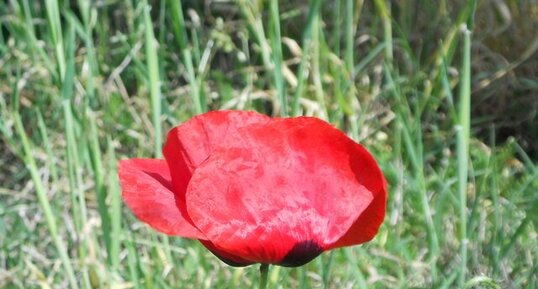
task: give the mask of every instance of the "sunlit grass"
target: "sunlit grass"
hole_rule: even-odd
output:
[[[376,156],[390,184],[386,220],[375,240],[365,245],[328,252],[302,268],[270,268],[267,288],[474,288],[538,288],[538,214],[538,164],[525,145],[514,138],[500,139],[496,125],[483,130],[484,115],[476,115],[479,93],[495,85],[494,76],[524,65],[519,56],[491,71],[477,71],[483,60],[475,50],[487,44],[483,22],[472,20],[494,9],[471,1],[458,1],[458,6],[442,0],[436,5],[417,0],[404,7],[393,1],[314,0],[291,3],[280,1],[208,1],[205,8],[192,1],[43,1],[14,0],[0,4],[0,249],[0,288],[251,288],[257,285],[259,267],[233,268],[223,264],[196,241],[158,235],[135,219],[122,203],[116,168],[118,158],[158,157],[167,129],[197,114],[213,109],[228,108],[252,109],[276,116],[313,115],[323,117],[365,145]],[[521,80],[530,95],[537,93],[538,83],[529,76]],[[532,55],[536,45],[531,40],[522,55]],[[520,109],[531,112],[533,102]],[[431,15],[431,19],[415,18],[422,15]],[[477,82],[478,76],[491,82]]]

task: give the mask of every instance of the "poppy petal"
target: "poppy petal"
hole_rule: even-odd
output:
[[[234,255],[222,250],[218,249],[211,241],[205,240],[200,240],[201,243],[211,252],[217,257],[225,263],[231,266],[238,267],[242,267],[254,264],[254,262],[249,261],[239,256]]]
[[[138,219],[148,224],[155,229],[166,234],[173,235],[178,235],[186,238],[205,239],[207,238],[195,227],[185,219],[176,205],[175,197],[172,191],[172,187],[169,169],[165,161],[157,159],[128,159],[119,162],[118,172],[122,190],[122,195],[125,202]]]
[[[228,135],[233,134],[240,128],[257,123],[264,123],[270,120],[268,116],[251,111],[241,111],[223,110],[221,111],[213,111],[200,115],[196,116],[188,121],[174,128],[168,133],[166,142],[163,149],[163,153],[172,173],[172,181],[176,194],[182,199],[194,169],[207,159],[216,146],[223,142]]]
[[[257,123],[262,123],[268,121],[270,117],[251,111],[241,111],[223,110],[221,111],[212,111],[194,117],[188,121],[176,127],[169,131],[165,145],[163,149],[163,154],[170,169],[173,188],[176,196],[176,205],[185,217],[188,222],[195,226],[188,214],[185,205],[185,192],[193,172],[199,164],[206,160],[217,145],[224,141],[227,136],[236,132],[238,128]]]
[[[355,245],[370,241],[377,233],[385,217],[387,190],[387,184],[385,179],[374,158],[369,154],[363,154],[363,159],[356,159],[352,166],[358,179],[362,179],[364,184],[370,191],[375,193],[373,201],[354,223],[348,231],[340,240],[329,246],[331,249],[334,248]],[[363,168],[371,168],[366,170]]]
[[[369,169],[380,170],[366,162],[360,171],[365,176],[357,176],[356,161],[370,157],[369,153],[335,128],[316,118],[301,117],[275,119],[263,125],[249,126],[239,130],[213,151],[210,157],[195,170],[187,189],[186,198],[187,209],[193,221],[215,246],[222,250],[254,262],[269,263],[287,266],[298,266],[308,262],[342,238],[374,199],[374,193],[363,182],[383,182],[376,175],[368,175]]]
[[[383,179],[381,183],[372,181],[369,188],[373,192],[378,192],[374,195],[374,199],[370,205],[359,217],[344,236],[339,240],[328,247],[335,248],[361,244],[372,240],[375,236],[385,217],[385,213],[387,197],[387,183],[376,163],[373,157],[370,156],[362,161],[369,162],[373,170],[369,172],[362,172],[358,171],[358,178],[363,174],[374,175],[378,174],[377,178]]]
[[[385,217],[386,197],[386,192],[379,192],[370,205],[359,217],[343,237],[335,243],[329,246],[330,249],[334,248],[354,245],[367,242],[374,238],[378,231]]]

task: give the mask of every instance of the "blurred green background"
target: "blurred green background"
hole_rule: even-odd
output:
[[[0,288],[251,288],[257,286],[258,266],[235,268],[226,266],[195,241],[156,234],[122,206],[116,168],[118,158],[159,157],[165,131],[197,114],[213,109],[249,109],[275,116],[315,115],[330,122],[364,145],[376,156],[390,184],[386,220],[375,240],[364,245],[328,252],[302,268],[271,267],[268,288],[538,288],[538,2],[529,0],[433,1],[419,0],[249,1],[245,0],[163,1],[8,0],[0,2],[0,255]]]

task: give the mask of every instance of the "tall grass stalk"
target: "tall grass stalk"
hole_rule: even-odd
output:
[[[358,251],[354,248],[347,248],[344,250],[344,254],[347,260],[351,266],[350,267],[351,273],[354,278],[354,283],[358,284],[357,285],[357,288],[363,289],[367,289],[368,288],[365,276],[364,275],[360,268],[360,264],[359,264],[356,256],[357,252]]]
[[[27,43],[29,44],[33,51],[35,51],[37,55],[39,60],[44,62],[47,68],[51,69],[54,75],[55,74],[59,73],[50,68],[55,67],[43,47],[40,45],[36,36],[36,32],[34,26],[33,17],[29,0],[23,0],[22,3],[24,13],[25,21],[25,26]],[[52,2],[51,3],[51,10],[54,10]]]
[[[325,95],[322,82],[322,72],[320,64],[321,60],[321,48],[323,40],[322,41],[321,20],[321,16],[319,13],[314,19],[312,29],[312,76],[314,85],[314,89],[317,102],[319,104],[320,108],[319,112],[322,119],[328,120],[328,116],[329,116],[325,99]]]
[[[350,108],[348,113],[350,118],[351,136],[356,139],[358,136],[359,127],[358,118],[359,111],[354,111],[360,108],[360,104],[356,98],[356,93],[354,68],[355,34],[354,13],[361,13],[363,1],[346,0],[345,5],[345,54],[344,59],[346,71],[346,76],[345,83],[347,84],[345,87],[347,91],[347,97],[346,101]],[[354,5],[355,1],[358,5]]]
[[[344,58],[347,71],[351,74],[353,70],[355,45],[354,17],[353,17],[356,7],[359,12],[362,7],[362,1],[357,1],[359,5],[357,8],[354,4],[355,0],[346,0],[345,3],[345,39],[344,37],[345,43],[345,54]]]
[[[53,183],[54,182],[58,182],[58,173],[54,158],[53,150],[47,129],[42,114],[38,108],[35,111],[37,118],[39,131],[41,136],[41,139],[46,151],[47,155],[47,159],[48,167],[51,173]]]
[[[460,98],[460,124],[456,128],[458,139],[457,145],[458,167],[458,180],[460,207],[460,232],[461,260],[460,275],[459,282],[462,286],[465,280],[467,256],[467,198],[468,176],[468,160],[469,154],[468,150],[469,142],[469,132],[470,116],[469,112],[470,102],[470,86],[468,78],[470,75],[466,74],[465,67],[469,64],[468,54],[465,48],[464,53],[464,60],[462,78]],[[470,32],[466,30],[464,33],[464,47],[467,47],[467,43],[470,42]]]
[[[161,113],[162,109],[161,104],[162,100],[161,93],[161,81],[159,73],[159,66],[157,53],[159,49],[154,34],[152,21],[150,15],[150,7],[147,3],[147,0],[143,0],[143,16],[145,41],[144,41],[146,56],[146,61],[148,76],[148,84],[150,89],[150,93],[152,112],[152,117],[154,140],[154,157],[161,157],[162,153],[162,136]]]
[[[392,24],[391,11],[390,2],[388,3],[384,0],[375,0],[374,3],[377,9],[383,24],[384,39],[386,44],[385,49],[385,60],[388,64],[392,65],[393,55],[393,47],[392,28]]]
[[[270,40],[272,51],[272,60],[274,67],[274,81],[279,101],[280,107],[280,114],[283,116],[288,116],[288,109],[286,93],[284,79],[282,72],[282,45],[281,41],[280,20],[280,15],[279,11],[278,0],[270,0],[270,32]]]
[[[94,31],[91,18],[92,16],[97,14],[96,10],[92,10],[92,2],[87,0],[77,0],[78,5],[82,15],[83,31],[83,38],[86,51],[87,49],[86,58],[86,62],[88,66],[85,90],[85,101],[91,109],[97,105],[96,92],[95,94],[96,86],[94,78],[99,74],[99,66],[93,38]]]
[[[116,163],[117,161],[111,139],[107,138],[107,153],[109,160],[107,165],[108,177],[108,194],[110,197],[110,209],[111,231],[110,235],[115,237],[111,239],[109,254],[109,258],[111,266],[111,269],[115,271],[119,269],[120,265],[120,252],[121,238],[119,238],[122,232],[122,226],[121,228],[122,218],[121,192],[117,177],[117,170]]]
[[[140,277],[141,267],[139,259],[139,256],[134,245],[134,242],[130,241],[126,241],[126,248],[128,252],[127,257],[127,262],[131,281],[132,280],[136,280],[133,285],[135,289],[141,289],[142,285],[140,281],[139,283]]]
[[[103,157],[100,146],[99,137],[95,116],[92,112],[87,115],[89,127],[88,149],[90,154],[91,163],[91,167],[93,171],[93,179],[95,183],[95,187],[97,204],[97,208],[101,221],[102,230],[108,257],[109,264],[113,264],[113,259],[117,257],[116,254],[112,254],[113,233],[111,229],[111,218],[106,201],[107,196],[104,178],[105,171],[104,170],[104,166],[102,161]]]
[[[27,136],[19,114],[16,111],[13,117],[16,132],[22,144],[24,163],[29,171],[34,184],[37,196],[47,224],[48,229],[53,240],[56,249],[60,257],[61,262],[65,271],[66,276],[68,280],[70,288],[78,289],[79,287],[77,283],[70,257],[69,257],[67,248],[61,236],[57,226],[57,220],[51,208],[51,205],[48,199],[43,181],[41,179],[36,162],[33,155],[33,150]]]
[[[436,81],[443,77],[440,73],[444,70],[438,68],[444,65],[451,65],[460,39],[458,36],[461,31],[461,28],[463,24],[467,23],[467,27],[472,29],[475,10],[476,10],[476,0],[470,0],[472,1],[467,1],[467,3],[458,15],[457,20],[453,23],[441,42],[441,44],[435,53],[435,62],[438,67],[431,72],[430,79],[435,85],[432,89],[435,93],[438,89],[437,85],[442,85],[442,82]]]
[[[281,116],[288,116],[287,99],[285,93],[285,87],[284,78],[282,72],[282,48],[281,39],[279,9],[277,0],[271,0],[269,3],[269,25],[268,30],[270,38],[268,42],[262,19],[262,14],[259,7],[260,3],[241,0],[236,0],[242,11],[259,46],[263,63],[265,68],[272,76],[276,89],[278,102]]]
[[[195,72],[192,49],[197,50],[197,43],[189,47],[188,38],[188,32],[185,23],[183,9],[180,1],[170,0],[168,1],[170,8],[170,13],[172,21],[172,29],[178,46],[181,52],[182,60],[185,66],[193,100],[195,111],[198,115],[206,111],[206,102],[203,90],[203,79],[202,75],[197,76]],[[196,34],[193,29],[193,38]]]
[[[274,68],[271,59],[270,46],[267,41],[265,34],[265,30],[263,24],[259,5],[262,4],[258,2],[254,2],[243,0],[236,0],[238,5],[241,9],[248,23],[257,43],[258,43],[263,63],[265,67],[268,71],[272,71]]]
[[[310,0],[310,1],[307,19],[302,37],[302,52],[299,66],[297,74],[297,78],[298,82],[294,94],[292,101],[292,108],[291,115],[295,116],[299,115],[300,111],[300,100],[302,96],[306,80],[307,80],[308,74],[307,64],[309,60],[310,56],[310,51],[313,44],[312,41],[312,33],[313,27],[317,17],[320,13],[321,4],[321,0]]]
[[[472,31],[468,29],[473,29],[474,12],[476,1],[470,1],[468,5],[471,11],[467,25],[462,26],[463,32],[463,52],[459,97],[459,104],[458,113],[459,123],[456,127],[457,137],[458,180],[460,227],[460,254],[461,262],[459,280],[458,278],[460,288],[464,286],[466,278],[467,264],[467,248],[468,244],[467,227],[467,194],[469,171],[469,151],[470,135],[471,113],[471,35]]]
[[[45,5],[49,27],[51,31],[50,32],[56,56],[56,60],[58,65],[58,69],[59,79],[62,81],[65,75],[66,67],[64,51],[64,44],[62,32],[62,28],[60,19],[60,15],[59,6],[57,0],[46,0]]]
[[[424,159],[422,129],[418,112],[413,113],[398,84],[394,81],[394,77],[391,73],[392,69],[387,65],[385,69],[386,78],[392,94],[396,100],[396,123],[400,126],[402,137],[408,156],[410,164],[416,178],[417,188],[419,192],[420,204],[425,224],[428,237],[428,247],[429,265],[431,272],[432,281],[436,283],[437,271],[436,259],[439,253],[440,242],[432,217],[433,215],[427,193],[427,186],[424,174]],[[415,122],[411,122],[410,119],[415,119]]]
[[[66,145],[66,158],[68,171],[69,185],[72,203],[72,215],[75,222],[77,233],[79,253],[81,259],[86,260],[89,249],[90,235],[86,233],[87,227],[87,210],[86,197],[84,192],[82,176],[83,165],[81,159],[81,152],[78,148],[85,146],[77,141],[77,125],[71,105],[71,100],[73,96],[73,89],[75,78],[75,28],[71,25],[67,32],[67,43],[65,55],[66,59],[65,63],[66,69],[62,83],[61,89],[62,99],[62,107]],[[82,274],[82,282],[86,288],[90,286],[89,276],[87,264],[83,262],[80,270]],[[79,131],[85,130],[81,125]],[[85,107],[81,109],[84,111]]]

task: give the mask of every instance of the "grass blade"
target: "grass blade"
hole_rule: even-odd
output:
[[[46,194],[45,187],[39,174],[36,162],[32,154],[33,151],[27,136],[19,114],[15,112],[14,119],[16,132],[22,143],[24,160],[25,164],[31,175],[39,202],[44,214],[49,231],[57,251],[60,256],[61,261],[69,282],[70,287],[75,289],[79,288],[67,249],[67,248],[58,230],[56,218],[51,208],[51,206]]]
[[[310,50],[312,45],[312,32],[315,21],[320,12],[321,6],[321,0],[311,0],[310,2],[308,15],[307,20],[302,37],[302,48],[303,48],[300,62],[299,67],[297,74],[297,84],[292,101],[292,107],[291,116],[295,116],[299,115],[300,111],[300,99],[303,93],[304,86],[308,75],[307,65],[310,55]]]
[[[121,225],[122,221],[122,205],[121,192],[117,176],[117,169],[116,165],[117,161],[112,143],[112,142],[109,138],[107,142],[108,146],[107,153],[109,159],[108,168],[108,194],[110,197],[110,202],[111,236],[115,236],[110,241],[109,258],[111,266],[111,269],[115,271],[119,269],[120,255],[120,249],[121,239],[120,237],[122,229]]]
[[[388,3],[384,0],[375,0],[374,3],[378,11],[383,24],[384,39],[386,44],[385,49],[385,59],[388,64],[392,65],[393,55],[393,49],[392,28],[392,24],[390,2]]]
[[[270,0],[270,18],[269,22],[271,27],[270,28],[270,39],[272,51],[272,61],[274,65],[274,80],[279,101],[280,105],[280,114],[283,116],[288,116],[287,100],[286,95],[283,75],[282,72],[282,46],[281,39],[279,11],[278,4],[278,0]]]
[[[460,254],[461,262],[460,266],[459,285],[460,288],[464,286],[466,278],[467,264],[467,245],[468,241],[467,230],[467,194],[469,170],[469,144],[470,140],[471,102],[471,30],[468,31],[468,26],[464,26],[463,34],[464,38],[463,47],[463,55],[461,73],[461,78],[459,96],[459,123],[456,127],[457,139],[458,184],[459,199],[460,205],[459,211],[460,223]],[[474,16],[474,7],[470,17],[469,28],[472,29],[473,24],[472,20]],[[476,4],[475,1],[470,1],[468,5],[473,8]]]
[[[47,14],[47,18],[49,26],[52,40],[56,55],[56,59],[58,66],[60,79],[63,80],[66,70],[66,64],[64,52],[64,43],[62,34],[62,30],[60,18],[59,6],[57,0],[45,0],[45,6]]]
[[[152,120],[154,132],[154,157],[162,157],[162,137],[161,114],[162,107],[161,106],[162,99],[161,94],[161,81],[159,73],[158,55],[157,57],[158,47],[153,30],[153,26],[150,15],[150,7],[145,0],[143,3],[143,15],[145,40],[146,62],[147,67],[151,101],[152,113]]]
[[[183,62],[187,71],[188,81],[190,86],[196,114],[200,114],[206,111],[206,100],[202,90],[203,82],[201,74],[197,79],[194,68],[193,55],[189,46],[188,42],[187,30],[185,24],[182,5],[180,1],[170,0],[169,3],[171,12],[172,24],[172,29],[174,33],[176,41],[181,52]]]

